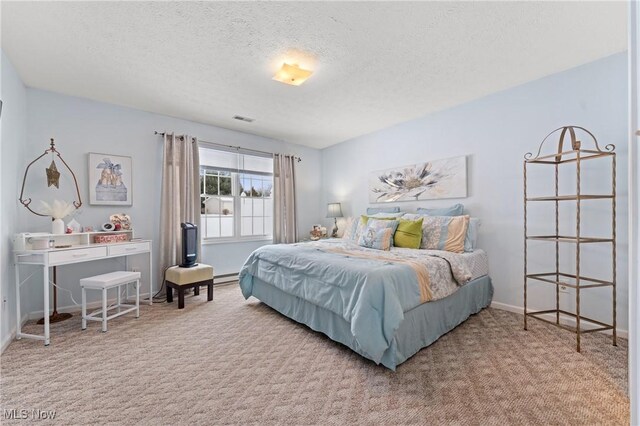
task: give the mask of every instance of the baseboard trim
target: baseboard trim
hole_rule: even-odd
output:
[[[235,272],[237,273],[231,273],[214,276],[214,285],[221,285],[234,282],[237,282],[239,277],[239,272]]]
[[[493,301],[490,306],[490,307],[523,315],[523,307]],[[575,320],[571,318],[561,317],[560,322],[565,325],[575,326]],[[622,338],[628,339],[628,330],[617,328],[617,335]],[[551,319],[555,318],[554,314],[548,314],[542,316]],[[542,310],[534,308],[529,308],[526,312],[532,312]],[[610,334],[613,332],[610,329],[605,331],[602,331],[599,333]]]
[[[60,307],[60,305],[57,309],[59,313],[70,313],[77,312],[81,311],[81,305],[77,305],[73,304],[75,305],[71,305]],[[42,318],[44,311],[42,310],[40,311],[33,311],[28,314],[28,320],[33,320]],[[100,300],[96,301],[87,303],[87,309],[100,309],[102,305]],[[140,304],[143,305],[148,304],[148,300],[147,300],[149,293],[140,293]],[[116,302],[116,298],[107,299],[107,303],[110,305]],[[131,294],[129,300],[132,300]]]
[[[15,325],[9,334],[2,342],[0,346],[0,356],[6,350],[11,343],[15,340],[17,331],[17,327]],[[28,315],[26,315],[22,317],[21,322],[21,326],[22,326],[29,320]]]
[[[16,334],[16,327],[14,327],[6,338],[2,341],[0,349],[0,355],[3,353],[13,340],[15,340]]]

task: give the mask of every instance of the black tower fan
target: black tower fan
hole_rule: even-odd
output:
[[[196,225],[187,222],[185,223],[181,223],[182,235],[182,263],[178,266],[185,268],[197,266],[196,260],[198,255],[198,229]]]

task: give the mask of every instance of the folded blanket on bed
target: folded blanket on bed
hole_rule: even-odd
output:
[[[245,263],[240,273],[240,285],[245,299],[252,295],[252,281],[254,276],[289,294],[296,296],[339,315],[351,324],[351,331],[361,350],[378,363],[384,352],[389,346],[397,329],[404,318],[404,313],[427,301],[446,297],[471,278],[471,274],[466,265],[459,259],[457,254],[439,251],[394,249],[386,252],[364,248],[343,240],[331,240],[320,242],[265,246],[254,251]]]
[[[409,266],[414,270],[420,291],[420,302],[423,303],[432,300],[432,294],[430,286],[430,279],[428,270],[425,264],[414,260],[394,258],[387,256],[379,255],[378,253],[370,252],[361,252],[354,250],[348,250],[343,248],[323,247],[319,249],[321,250],[349,257],[355,258],[379,260],[385,262],[389,262],[403,264]]]

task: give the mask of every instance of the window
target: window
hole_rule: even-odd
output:
[[[203,240],[216,241],[227,241],[271,238],[273,229],[273,162],[271,158],[210,148],[204,145],[200,147],[201,236]]]
[[[240,184],[241,210],[241,236],[256,235],[272,235],[273,225],[273,203],[272,194],[273,180],[271,176],[248,174],[243,173],[239,175]]]
[[[208,167],[201,167],[200,177],[201,193],[201,220],[202,226],[201,235],[206,238],[213,237],[234,237],[234,201],[232,187],[234,178],[231,173],[227,171],[221,171]]]

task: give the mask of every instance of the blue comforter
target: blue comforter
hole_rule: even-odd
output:
[[[283,291],[326,309],[343,318],[350,323],[352,333],[361,349],[370,358],[378,363],[391,343],[395,333],[404,318],[404,313],[422,303],[419,285],[414,268],[394,261],[392,252],[385,252],[384,256],[390,256],[388,262],[381,258],[383,252],[353,247],[353,257],[343,251],[332,251],[331,246],[336,247],[345,243],[314,243],[269,245],[259,248],[250,255],[240,272],[239,280],[244,298],[252,296],[253,277],[257,277]],[[454,286],[461,284],[454,279],[450,262],[442,258],[422,254],[423,261],[430,265],[429,270],[439,270],[438,274],[443,274],[441,268],[445,268]],[[362,253],[371,252],[371,259]]]

